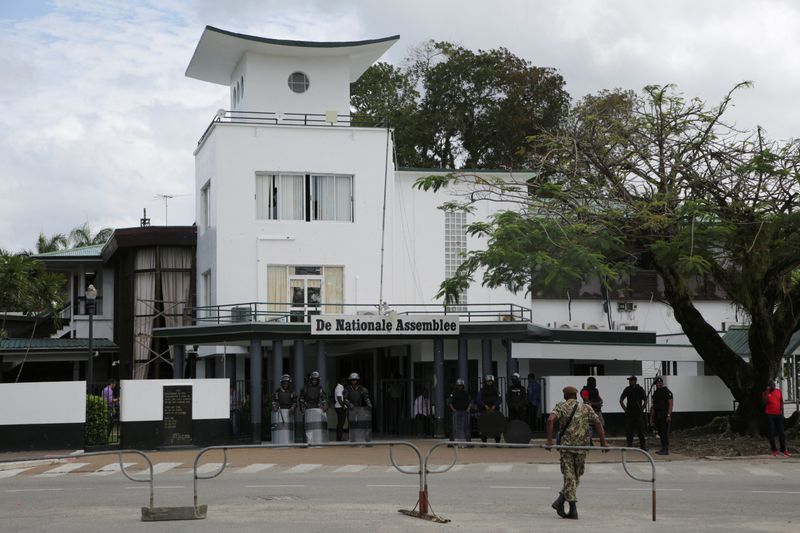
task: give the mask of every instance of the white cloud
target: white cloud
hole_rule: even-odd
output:
[[[254,35],[305,40],[353,40],[400,34],[403,41],[387,54],[387,59],[398,63],[410,48],[429,38],[458,42],[470,48],[505,47],[539,65],[560,69],[574,98],[607,87],[639,88],[650,83],[676,83],[688,95],[717,100],[738,81],[752,79],[756,87],[738,95],[733,117],[743,126],[763,125],[776,138],[795,136],[800,114],[794,101],[800,82],[800,6],[789,1],[681,0],[658,4],[636,0],[506,1],[407,0],[403,2],[377,2],[373,0],[308,1],[246,0],[220,2],[216,0],[141,0],[134,2],[102,0],[58,0],[49,11],[34,10],[25,18],[5,18],[0,6],[0,160],[0,247],[14,250],[33,247],[38,233],[64,232],[87,220],[96,227],[137,225],[144,206],[156,225],[164,222],[164,204],[155,194],[188,194],[169,201],[169,223],[192,224],[194,217],[192,150],[216,109],[227,106],[228,89],[185,78],[183,74],[205,24]]]

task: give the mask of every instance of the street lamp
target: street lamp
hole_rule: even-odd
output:
[[[88,347],[89,355],[86,368],[87,394],[91,394],[91,390],[93,375],[93,315],[95,311],[97,292],[96,288],[91,283],[85,291],[86,305],[86,311],[89,317],[89,328]]]

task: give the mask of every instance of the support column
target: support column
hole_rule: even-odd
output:
[[[250,412],[252,436],[252,444],[261,444],[262,396],[262,352],[260,340],[251,338],[249,351],[250,359]]]
[[[226,353],[225,356],[225,377],[235,384],[236,380],[236,354],[232,353]]]
[[[316,370],[320,375],[320,382],[324,388],[325,387],[326,392],[332,388],[328,388],[327,376],[326,353],[326,348],[325,341],[321,340],[317,342],[316,359]],[[330,404],[333,405],[333,400],[330,400]]]
[[[276,390],[280,385],[280,379],[283,372],[283,340],[274,340],[273,342],[271,358],[271,365],[272,375],[269,377],[272,384],[272,391]]]
[[[445,401],[445,386],[446,388],[444,373],[444,340],[441,338],[435,338],[433,342],[434,368],[435,383],[434,392],[435,428],[435,436],[442,439],[445,435],[444,421]]]
[[[488,338],[489,339],[485,338],[481,339],[482,359],[482,380],[484,380],[486,376],[492,373],[492,339]]]
[[[465,390],[469,392],[468,357],[468,342],[467,338],[459,337],[458,342],[458,378],[464,380],[465,386]]]
[[[513,373],[518,372],[519,365],[519,361],[512,358],[512,343],[510,339],[505,339],[503,343],[506,349],[506,383],[508,387],[511,382],[511,377]]]
[[[173,352],[173,379],[182,379],[184,375],[185,347],[185,345],[181,344],[177,344],[172,346]]]
[[[292,376],[294,384],[294,388],[295,394],[299,397],[300,392],[304,385],[305,374],[304,363],[304,341],[300,340],[295,340],[293,350],[293,365]]]
[[[209,356],[204,358],[205,370],[205,378],[212,378],[216,377],[215,366],[215,356]]]

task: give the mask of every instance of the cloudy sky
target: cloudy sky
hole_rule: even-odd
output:
[[[557,68],[567,80],[567,88],[574,98],[605,88],[640,88],[648,84],[676,83],[685,94],[716,101],[738,81],[753,80],[756,86],[738,95],[733,116],[741,127],[763,126],[773,138],[797,137],[800,120],[800,2],[789,0],[673,0],[665,3],[636,0],[505,0],[496,3],[483,0],[327,0],[313,1],[225,0],[0,0],[0,247],[13,251],[33,248],[39,233],[65,232],[87,221],[93,228],[134,226],[146,207],[154,225],[165,224],[165,204],[157,195],[175,195],[168,203],[168,224],[191,224],[194,220],[192,148],[217,109],[228,105],[228,88],[184,78],[184,71],[205,25],[266,37],[308,40],[356,40],[401,34],[401,40],[384,59],[400,63],[410,48],[429,38],[449,40],[477,50],[503,46],[537,65]]]

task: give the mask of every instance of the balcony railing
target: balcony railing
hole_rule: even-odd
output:
[[[198,145],[204,141],[215,125],[222,124],[265,125],[314,126],[341,127],[356,127],[387,128],[387,119],[366,115],[337,114],[333,115],[314,113],[288,113],[245,111],[220,110],[210,123],[199,140]]]
[[[532,322],[532,313],[530,309],[512,303],[490,304],[459,304],[455,305],[437,304],[391,304],[387,305],[361,304],[321,303],[315,306],[308,305],[303,308],[288,303],[247,302],[231,304],[209,306],[185,307],[185,321],[194,325],[252,322],[300,323],[309,322],[317,315],[326,314],[376,316],[394,312],[400,315],[441,315],[458,316],[461,322]]]

